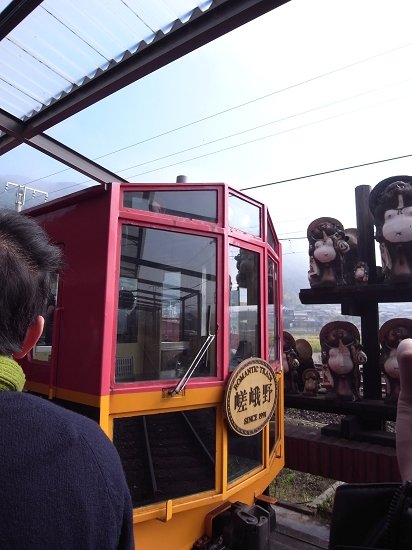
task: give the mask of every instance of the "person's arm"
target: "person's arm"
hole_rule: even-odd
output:
[[[412,480],[412,339],[404,339],[399,344],[397,351],[397,356],[400,378],[400,392],[397,407],[396,434],[396,448],[398,464],[401,477],[403,481]]]
[[[134,535],[133,525],[132,508],[129,490],[126,485],[125,489],[123,519],[119,541],[118,550],[131,550],[135,548]]]
[[[87,424],[84,435],[84,442],[88,448],[98,469],[98,476],[102,482],[99,486],[100,494],[104,494],[104,502],[111,510],[110,514],[112,523],[107,534],[107,548],[115,550],[134,550],[133,507],[130,493],[123,468],[117,451],[114,445],[98,426],[92,421]],[[108,516],[102,516],[101,510],[96,516],[96,523],[108,521]],[[106,529],[107,525],[102,525],[102,529]],[[93,474],[93,466],[91,466]]]

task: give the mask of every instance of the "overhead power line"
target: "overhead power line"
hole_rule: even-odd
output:
[[[129,145],[107,153],[97,157],[92,160],[98,160],[117,153],[167,135],[175,132],[211,119],[268,98],[275,95],[279,94],[310,83],[317,80],[331,75],[341,71],[346,70],[360,64],[366,63],[375,59],[392,53],[398,50],[412,46],[412,42],[411,42],[374,55],[352,63],[315,76],[307,79],[273,91],[269,93],[209,115],[174,128]]]
[[[300,240],[307,239],[307,237],[306,236],[302,236],[300,237],[287,237],[279,238],[280,241],[285,241]]]
[[[412,157],[412,153],[410,154],[402,155],[394,157],[363,163],[339,168],[326,171],[309,174],[303,176],[299,176],[259,185],[242,188],[241,187],[240,191],[244,191],[271,186],[283,183],[291,182],[313,177],[325,175],[337,172],[360,168],[365,167],[371,165],[393,161],[402,159]],[[85,182],[82,182],[61,188],[57,190],[49,192],[49,195],[82,185]]]
[[[128,179],[134,178],[168,168],[187,163],[188,162],[215,155],[216,154],[228,151],[265,140],[282,134],[309,127],[313,125],[318,124],[337,118],[365,110],[366,108],[370,108],[399,99],[398,97],[375,103],[375,104],[332,115],[321,119],[276,132],[250,140],[213,151],[175,162],[132,175],[127,175]],[[87,180],[82,183],[86,183],[92,180]]]
[[[128,167],[117,171],[119,174],[128,170],[156,162],[204,147],[254,131],[276,124],[329,107],[335,106],[342,103],[392,87],[412,81],[410,78],[398,82],[389,84],[337,100],[309,109],[280,118],[243,130],[193,146],[146,161]],[[288,132],[292,130],[302,128],[299,126],[294,128],[290,128],[270,135],[268,137]],[[327,118],[311,122],[305,125],[306,127],[329,119]],[[350,114],[352,111],[345,113],[340,113],[336,115],[332,115],[332,118]],[[363,110],[370,106],[365,106],[359,110]],[[378,105],[383,103],[379,101]],[[391,99],[385,101],[393,101]],[[219,149],[216,153],[220,152]]]
[[[348,170],[359,168],[371,165],[412,157],[412,153],[408,154],[379,160],[343,167],[326,171],[309,174],[302,176],[280,180],[274,182],[252,186],[240,189],[242,191],[265,187],[288,182],[329,174],[338,172]]]
[[[354,62],[315,76],[307,79],[273,91],[269,93],[242,103],[190,122],[139,141],[118,149],[114,150],[93,158],[92,160],[96,161],[106,157],[123,151],[165,136],[186,128],[238,109],[273,96],[313,82],[317,80],[348,69],[361,64],[366,63],[380,57],[390,54],[394,52],[412,46],[411,42]],[[34,183],[41,180],[70,170],[69,167],[64,169],[30,181],[27,183]]]

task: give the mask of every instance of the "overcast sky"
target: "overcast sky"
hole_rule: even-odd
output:
[[[412,154],[410,134],[412,118],[412,37],[410,31],[412,4],[409,0],[292,0],[287,4],[169,65],[51,129],[47,133],[133,182],[171,182],[180,174],[186,174],[189,181],[223,181],[268,204],[278,235],[282,240],[285,254],[306,254],[306,228],[313,219],[322,216],[336,217],[348,228],[355,225],[354,189],[358,185],[373,186],[388,176],[412,173],[412,157],[306,178],[301,177]],[[13,204],[13,192],[2,193],[5,178],[50,192],[50,199],[58,196],[57,189],[63,187],[66,194],[94,182],[26,146],[21,146],[0,158],[0,204]]]

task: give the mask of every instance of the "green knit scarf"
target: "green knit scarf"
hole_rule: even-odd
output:
[[[4,356],[0,356],[0,391],[22,391],[25,383],[25,376],[23,371],[19,364],[11,358]]]

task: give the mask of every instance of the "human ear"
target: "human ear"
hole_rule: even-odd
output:
[[[38,316],[28,328],[26,334],[21,350],[12,354],[15,359],[20,359],[27,355],[28,352],[35,346],[41,335],[43,331],[44,325],[44,319],[42,316]]]

